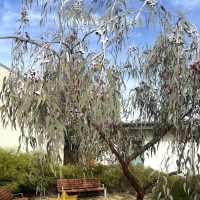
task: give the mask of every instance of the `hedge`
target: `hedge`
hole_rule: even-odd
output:
[[[14,150],[0,148],[0,186],[8,186],[15,192],[21,191],[27,193],[43,192],[45,189],[52,188],[56,189],[55,185],[56,179],[61,178],[86,178],[99,177],[102,183],[108,188],[109,192],[113,191],[122,192],[133,192],[133,190],[128,182],[124,176],[122,171],[119,165],[106,165],[98,164],[88,168],[88,167],[77,165],[65,165],[59,168],[56,168],[54,172],[52,172],[51,168],[45,161],[44,156],[41,156],[41,153],[34,154],[28,153],[18,153]],[[154,182],[154,180],[159,178],[159,183],[155,189],[154,187],[154,192],[152,195],[151,190],[153,186],[148,191],[151,195],[151,199],[164,199],[166,196],[166,191],[170,191],[170,194],[173,198],[173,200],[187,200],[194,197],[192,188],[199,185],[199,177],[197,176],[191,177],[187,183],[184,178],[177,176],[167,177],[167,180],[162,176],[166,177],[166,175],[152,169],[141,166],[130,166],[131,172],[138,178],[140,183],[143,185]],[[189,186],[191,187],[189,190]]]

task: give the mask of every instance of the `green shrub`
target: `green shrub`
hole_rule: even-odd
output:
[[[98,164],[88,168],[86,167],[75,165],[70,164],[62,166],[60,169],[56,168],[56,176],[52,171],[50,167],[45,162],[44,156],[41,156],[41,153],[33,154],[22,153],[18,153],[14,150],[10,150],[0,149],[0,186],[7,186],[11,187],[14,191],[21,190],[28,192],[36,192],[34,191],[42,192],[44,188],[47,188],[54,185],[56,178],[88,178],[99,177],[102,183],[108,188],[115,191],[121,192],[129,190],[133,190],[124,176],[122,171],[120,165],[106,165]],[[156,174],[154,170],[140,166],[131,166],[131,172],[134,173],[139,180],[142,184],[152,180]]]
[[[200,199],[200,175],[198,174],[190,176],[189,176],[187,180],[186,193],[190,194],[192,200],[193,199]]]
[[[123,192],[128,191],[133,191],[130,185],[126,179],[121,169],[121,165],[106,165],[98,164],[88,168],[86,167],[71,164],[65,165],[60,168],[56,168],[56,176],[52,171],[50,167],[46,162],[44,156],[40,153],[35,154],[19,153],[13,150],[0,149],[0,186],[8,186],[15,191],[21,190],[29,193],[37,191],[38,192],[42,192],[44,188],[48,188],[52,186],[52,188],[56,188],[55,183],[56,179],[61,178],[90,178],[99,177],[102,183],[111,191]],[[157,199],[160,193],[162,193],[161,198],[164,198],[163,187],[168,188],[174,200],[186,200],[191,199],[192,189],[196,187],[199,191],[199,177],[195,176],[190,178],[189,182],[187,182],[187,186],[190,185],[191,187],[189,195],[188,194],[188,188],[186,192],[183,186],[186,180],[178,176],[172,176],[167,178],[167,182],[162,178],[151,199]],[[152,169],[141,166],[130,166],[130,170],[138,179],[142,186],[153,182],[159,177],[163,175],[159,172]]]
[[[172,176],[168,178],[169,184],[169,186],[171,190],[171,194],[174,200],[188,200],[188,195],[185,193],[183,185],[184,185],[185,181],[182,177],[175,175],[173,176]]]
[[[100,177],[102,183],[104,183],[105,187],[106,187],[115,191],[122,192],[128,191],[132,191],[133,190],[130,185],[123,173],[120,165],[103,165],[99,164],[94,166],[93,165],[92,172],[93,176],[96,177]],[[151,168],[147,168],[140,165],[136,165],[138,166],[130,166],[131,173],[132,173],[137,177],[139,181],[142,185],[150,183],[157,179],[160,173],[159,172],[154,170]]]
[[[162,177],[157,187],[155,193],[154,193],[152,198],[157,200],[159,195],[160,197],[160,199],[164,199],[167,195],[169,193],[173,199],[174,200],[186,200],[193,199],[191,196],[191,192],[189,193],[187,193],[187,186],[186,181],[183,177],[176,175],[172,175],[174,176],[167,177],[163,179]],[[185,190],[184,188],[185,186]],[[167,192],[168,191],[170,192]]]
[[[61,168],[60,175],[61,173],[60,177],[57,178],[81,178],[85,177],[84,171],[80,166],[71,164],[66,164],[68,165],[63,165]]]
[[[120,181],[122,178],[122,172],[119,166],[120,165],[110,165],[108,166],[98,165],[94,167],[93,170],[94,175],[100,177],[101,182],[104,183],[105,187],[110,188],[108,189],[119,190],[123,191],[123,188],[120,188],[121,181]]]
[[[15,150],[8,149],[4,149],[0,148],[0,186],[7,186],[11,188],[14,192],[21,191],[28,193],[42,192],[45,188],[49,186],[54,184],[56,179],[55,176],[50,168],[45,162],[40,159],[44,158],[39,154],[23,153],[19,153]]]
[[[33,169],[30,171],[28,182],[26,186],[24,186],[27,191],[32,192],[36,191],[36,194],[44,192],[46,188],[51,187],[49,186],[55,185],[56,179],[55,173],[53,171],[50,166],[46,161],[44,156],[39,153],[33,155],[32,164]]]
[[[33,168],[30,161],[31,157],[29,154],[21,153],[16,153],[16,151],[12,150],[10,150],[0,149],[0,186],[9,186],[12,190],[17,191],[22,185],[26,184],[29,177],[30,172],[34,169]]]
[[[132,174],[134,174],[139,181],[142,186],[144,186],[153,182],[158,179],[159,175],[160,177],[160,172],[153,169],[149,167],[145,167],[141,165],[133,166],[133,164],[130,168]]]
[[[110,165],[108,166],[99,164],[89,168],[81,166],[68,164],[61,167],[61,177],[64,178],[100,178],[101,182],[104,183],[105,187],[109,188],[110,189],[117,190],[121,188],[121,179],[124,179],[123,176],[122,172],[119,166],[120,165]]]

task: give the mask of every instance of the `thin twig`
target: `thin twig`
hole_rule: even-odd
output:
[[[128,164],[133,160],[137,158],[137,157],[141,155],[147,150],[153,146],[155,144],[164,136],[172,129],[172,126],[168,126],[165,130],[164,133],[154,138],[149,142],[146,144],[141,148],[137,150],[132,154],[128,157],[127,158],[125,162]]]
[[[41,48],[45,48],[44,47],[43,45],[31,39],[27,38],[20,37],[16,36],[0,36],[0,39],[13,39],[20,40],[21,41],[30,43],[35,45]],[[60,57],[58,53],[54,50],[49,47],[45,47],[46,48],[45,49],[49,50],[55,54],[56,56]]]

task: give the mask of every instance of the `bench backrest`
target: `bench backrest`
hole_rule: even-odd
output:
[[[12,200],[13,197],[11,189],[7,187],[1,187],[0,190],[0,200]]]
[[[58,191],[61,191],[63,187],[63,190],[77,189],[82,188],[82,189],[87,188],[97,188],[101,186],[101,183],[99,179],[98,178],[95,178],[91,179],[58,179],[57,182],[57,187]]]

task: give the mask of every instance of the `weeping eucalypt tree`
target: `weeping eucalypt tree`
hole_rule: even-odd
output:
[[[136,193],[138,200],[142,200],[151,184],[142,185],[130,170],[131,162],[146,152],[156,151],[156,147],[165,135],[172,134],[174,138],[171,154],[178,153],[176,175],[184,171],[185,174],[198,173],[198,163],[192,162],[191,155],[184,150],[191,143],[195,146],[192,158],[199,158],[198,150],[200,127],[199,129],[200,101],[200,72],[199,35],[196,27],[188,22],[181,13],[171,14],[156,0],[133,1],[120,0],[97,0],[91,1],[85,0],[58,0],[46,1],[22,0],[22,9],[19,21],[19,28],[15,34],[6,36],[0,36],[0,39],[13,39],[12,56],[12,63],[10,76],[4,79],[3,88],[1,92],[1,99],[3,103],[1,107],[1,119],[6,127],[9,121],[13,127],[21,130],[20,142],[35,149],[41,148],[46,150],[46,154],[52,163],[60,159],[59,153],[65,141],[76,149],[79,156],[79,161],[85,163],[87,157],[94,158],[98,156],[101,151],[110,151],[119,163],[125,176]],[[150,122],[154,123],[153,132],[153,137],[140,148],[134,149],[131,145],[127,145],[128,141],[123,139],[122,117],[139,122]],[[151,33],[153,29],[154,44],[143,43],[136,45],[138,39],[136,35],[141,30],[141,35],[147,30]],[[31,17],[32,11],[41,13],[41,18],[37,30],[33,31]],[[128,93],[125,88],[129,82],[137,84]],[[146,138],[142,130],[139,131],[140,137]],[[165,199],[173,198],[167,193]],[[198,198],[197,194],[192,194],[193,198]]]

